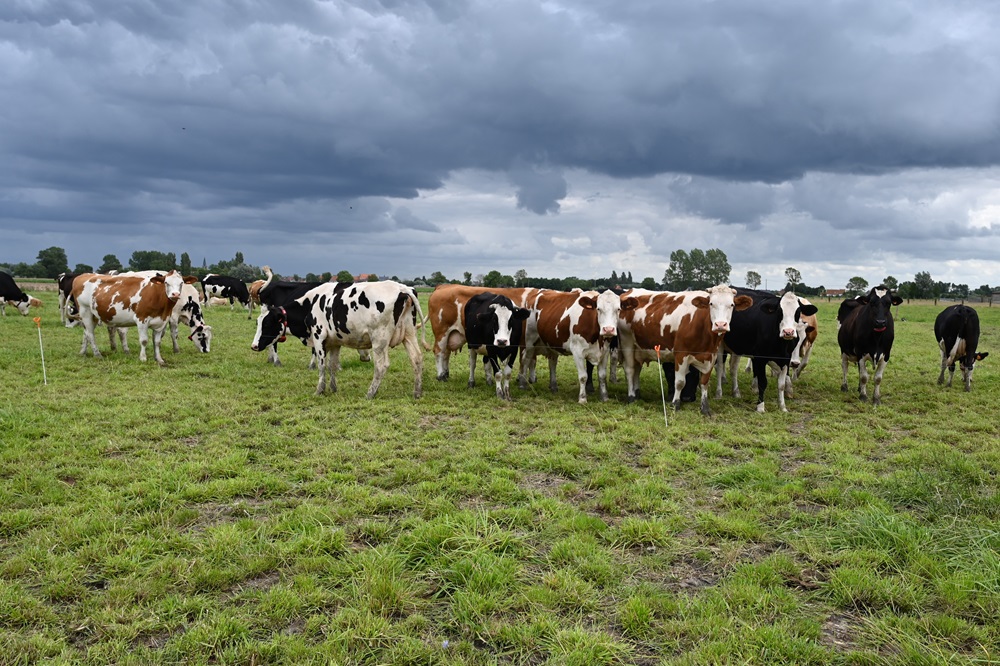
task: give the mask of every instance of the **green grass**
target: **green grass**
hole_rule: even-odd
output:
[[[820,339],[787,414],[777,413],[771,381],[766,414],[757,414],[745,374],[743,399],[712,400],[712,418],[686,404],[664,424],[657,377],[650,367],[642,374],[644,401],[626,406],[623,383],[611,385],[612,401],[578,406],[570,362],[561,361],[557,395],[538,384],[503,404],[483,382],[467,390],[467,354],[454,358],[449,382],[434,381],[433,358],[425,355],[424,398],[413,401],[411,369],[400,348],[375,400],[364,399],[372,368],[346,350],[337,394],[316,397],[306,349],[293,340],[282,346],[282,369],[249,349],[254,322],[223,307],[205,315],[216,331],[211,355],[199,355],[185,339],[179,355],[165,349],[166,368],[119,353],[80,358],[81,331],[59,327],[54,293],[35,293],[46,302],[41,314],[49,385],[43,386],[36,328],[29,317],[0,317],[0,378],[0,663],[175,664],[983,664],[1000,662],[1000,454],[996,408],[1000,401],[1000,308],[978,307],[985,332],[980,347],[995,354],[977,366],[972,393],[936,386],[939,360],[931,323],[943,305],[904,304],[879,409],[842,392],[833,305],[820,302]]]

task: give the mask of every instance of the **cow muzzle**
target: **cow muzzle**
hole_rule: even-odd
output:
[[[793,340],[796,336],[796,332],[794,328],[787,328],[782,330],[782,338],[786,340]]]
[[[497,347],[504,348],[508,346],[509,345],[509,341],[505,339],[495,340],[495,346]]]
[[[729,329],[729,322],[723,321],[716,321],[713,326],[713,332],[720,334],[728,333]]]
[[[617,333],[616,327],[606,326],[602,328],[601,333],[602,337],[609,338],[614,337]]]
[[[800,363],[799,361],[789,361],[789,366],[794,369],[799,367]]]

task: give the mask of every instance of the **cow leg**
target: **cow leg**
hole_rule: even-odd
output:
[[[867,392],[868,374],[867,362],[865,358],[861,358],[858,363],[859,371],[859,399],[864,402],[867,402],[868,398]]]
[[[940,345],[942,350],[941,361],[941,367],[939,376],[937,381],[938,385],[942,385],[944,383],[945,373],[948,363],[948,354],[944,347],[943,341]]]
[[[609,364],[608,374],[610,383],[618,383],[618,368],[620,360],[620,349],[616,350],[610,350],[608,365]]]
[[[274,366],[279,367],[282,365],[278,356],[278,343],[276,340],[273,344],[268,347],[268,359]]]
[[[842,373],[843,377],[842,381],[841,390],[843,392],[848,392],[848,385],[847,381],[849,360],[847,354],[842,354]]]
[[[732,355],[730,360],[729,371],[732,381],[732,395],[736,398],[742,398],[739,386],[739,377],[738,368],[740,356]],[[748,365],[752,366],[753,360],[752,358],[748,358]]]
[[[588,363],[586,359],[574,353],[573,358],[577,369],[579,388],[578,400],[579,404],[587,404]]]
[[[477,355],[474,349],[470,347],[469,350],[469,373],[468,388],[474,388],[475,384],[475,375]],[[484,358],[484,366],[488,366],[488,358]]]
[[[952,385],[953,379],[955,372],[955,363],[953,362],[949,367],[949,376],[947,386],[949,389]]]
[[[624,346],[620,349],[623,355],[623,367],[625,376],[627,392],[627,402],[632,404],[636,399],[636,386],[638,379],[638,373],[635,366],[634,352],[630,346],[627,350]]]
[[[438,343],[435,355],[435,361],[437,373],[436,377],[438,381],[444,381],[448,379],[449,375],[449,360],[450,352],[447,348],[446,337]]]
[[[606,356],[598,361],[597,369],[598,371],[598,387],[600,399],[603,402],[607,402],[609,398],[607,383],[608,377],[608,365],[610,361]]]
[[[550,391],[554,393],[557,392],[556,370],[557,362],[557,357],[553,355],[548,358],[549,364],[549,372],[550,376],[549,385]]]
[[[117,330],[123,353],[129,353],[130,351],[127,341],[127,336],[128,328],[118,328]]]
[[[423,352],[420,346],[415,328],[404,337],[403,343],[409,357],[414,374],[414,398],[419,399],[422,394],[422,382]]]
[[[314,358],[318,367],[318,381],[316,391],[316,395],[322,395],[326,392],[327,359],[326,351],[321,345],[318,347],[314,347],[313,352]]]
[[[700,381],[701,392],[700,411],[705,416],[710,416],[711,412],[709,406],[709,393],[708,386],[710,382],[710,369],[709,372],[702,373]]]
[[[179,321],[175,320],[172,317],[169,324],[170,326],[170,333],[172,341],[173,349],[173,353],[179,353],[180,349],[178,342],[178,335]]]
[[[326,351],[326,365],[329,376],[328,392],[335,393],[339,390],[336,378],[336,374],[341,370],[340,357],[341,347],[336,346],[331,349]]]
[[[594,394],[593,371],[595,365],[588,360],[586,362],[586,381],[585,386],[587,394]]]
[[[783,413],[788,411],[785,400],[787,387],[790,383],[790,379],[788,371],[788,366],[780,366],[777,379],[778,397],[779,408]]]
[[[153,339],[154,357],[157,363],[162,366],[166,365],[161,353],[161,345],[162,339],[167,329],[165,325],[160,328],[153,331]]]
[[[84,329],[83,342],[81,348],[80,355],[85,355],[88,343],[91,347],[92,351],[92,355],[97,358],[102,356],[97,347],[94,333],[94,329],[96,325],[95,319],[87,313],[82,319]]]
[[[138,335],[140,346],[139,360],[145,362],[147,359],[147,349],[149,333],[148,329],[148,325],[140,323],[137,326]]]
[[[369,400],[375,396],[382,380],[389,366],[389,352],[388,345],[383,343],[376,347],[373,340],[372,352],[374,369],[373,379],[366,395]]]
[[[878,406],[881,401],[880,390],[882,378],[887,362],[884,356],[880,356],[875,364],[873,399],[873,405]]]
[[[687,370],[689,366],[688,358],[686,356],[679,364],[675,359],[674,368],[674,394],[672,400],[672,406],[675,411],[679,409],[681,398],[681,394],[686,383]]]
[[[768,381],[767,378],[767,360],[754,357],[752,361],[752,365],[756,386],[758,400],[756,408],[756,412],[763,413],[766,411],[764,397]]]

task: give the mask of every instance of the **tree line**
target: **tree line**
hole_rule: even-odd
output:
[[[732,269],[725,252],[717,248],[706,250],[695,248],[689,251],[679,249],[672,252],[662,282],[648,276],[635,282],[631,271],[612,271],[610,275],[592,278],[567,277],[561,278],[531,277],[522,269],[509,276],[496,270],[475,276],[467,270],[460,279],[449,279],[440,271],[410,280],[391,279],[407,284],[435,286],[446,283],[493,287],[533,287],[567,291],[578,288],[588,290],[618,287],[678,291],[707,288],[717,284],[729,284]],[[55,278],[62,273],[107,273],[113,271],[175,270],[201,278],[210,273],[232,276],[247,282],[265,278],[262,268],[246,263],[242,252],[237,252],[232,260],[220,260],[209,266],[204,258],[200,267],[193,266],[188,253],[177,254],[150,250],[135,250],[125,266],[114,254],[106,254],[98,268],[78,262],[70,271],[66,250],[53,246],[39,251],[35,263],[0,264],[0,268],[14,276],[26,278]],[[968,285],[933,280],[929,272],[921,270],[910,280],[899,282],[893,275],[887,275],[878,283],[890,288],[906,299],[942,299],[965,300],[974,295],[992,304],[993,288],[985,283],[973,291]],[[828,289],[822,285],[814,287],[804,283],[800,270],[789,266],[784,272],[785,284],[779,291],[791,291],[804,296],[826,296]],[[354,281],[354,275],[345,269],[335,274],[329,272],[275,277],[307,282]],[[845,285],[845,295],[851,297],[866,293],[870,284],[864,277],[854,276]],[[750,269],[745,276],[745,286],[758,290],[762,281],[760,273]],[[376,273],[369,273],[367,279],[371,281],[380,279]]]

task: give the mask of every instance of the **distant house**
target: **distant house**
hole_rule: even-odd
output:
[[[371,274],[363,273],[354,277],[354,281],[357,282],[378,281],[380,277],[376,274]]]
[[[843,297],[846,293],[846,289],[827,289],[825,293],[826,297]]]

